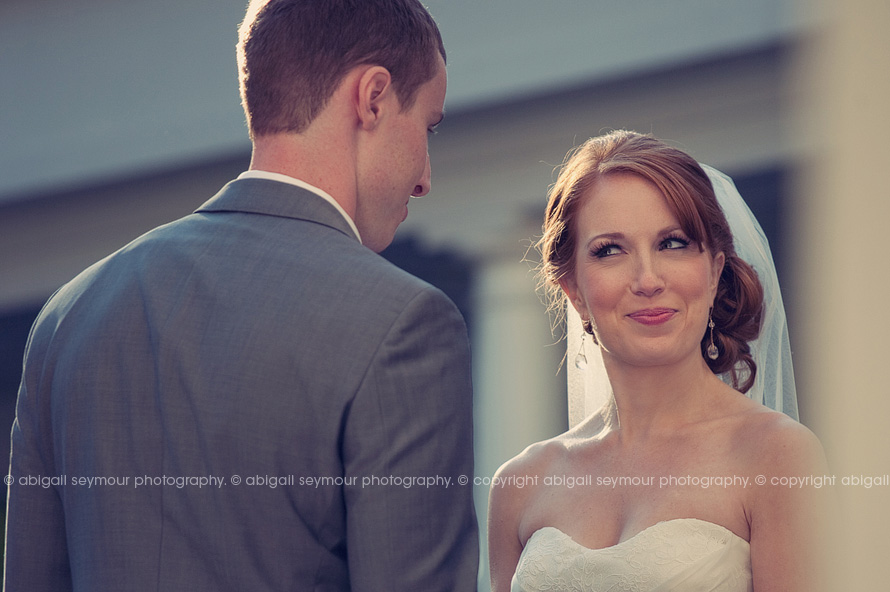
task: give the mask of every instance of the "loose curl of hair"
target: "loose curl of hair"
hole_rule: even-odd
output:
[[[654,184],[659,190],[687,236],[713,255],[724,252],[725,264],[718,283],[712,314],[715,325],[714,340],[719,352],[717,360],[711,360],[706,354],[711,332],[706,328],[701,340],[701,352],[710,369],[716,374],[729,373],[734,388],[744,393],[753,386],[757,369],[748,344],[760,333],[763,306],[763,289],[754,269],[736,254],[729,225],[717,201],[710,180],[698,162],[684,152],[648,135],[620,130],[589,140],[569,153],[548,196],[542,236],[536,245],[543,256],[539,274],[540,282],[550,304],[550,310],[561,314],[568,302],[559,282],[575,273],[576,232],[576,216],[585,197],[600,176],[618,172],[634,174]]]

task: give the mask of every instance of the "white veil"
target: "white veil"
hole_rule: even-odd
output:
[[[786,316],[776,270],[767,239],[760,225],[744,201],[730,178],[712,167],[701,165],[711,180],[718,201],[729,223],[738,256],[754,268],[764,289],[764,311],[760,336],[750,344],[757,368],[755,383],[746,395],[757,402],[798,420],[797,399]],[[573,426],[603,405],[612,394],[599,349],[590,339],[584,339],[584,351],[587,361],[586,368],[577,368],[571,363],[581,348],[583,331],[580,319],[572,306],[567,306],[569,423]]]

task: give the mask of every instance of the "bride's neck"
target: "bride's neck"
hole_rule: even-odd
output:
[[[623,436],[630,438],[643,437],[671,430],[701,418],[713,402],[715,387],[720,381],[710,370],[703,360],[692,359],[685,363],[667,367],[632,367],[604,357],[604,361],[613,391],[611,415],[613,427],[619,428]]]

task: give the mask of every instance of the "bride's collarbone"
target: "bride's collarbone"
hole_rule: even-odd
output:
[[[627,438],[616,432],[595,441],[591,441],[566,448],[564,455],[550,464],[567,471],[590,472],[612,474],[616,472],[643,472],[648,475],[677,469],[710,468],[719,468],[734,457],[732,441],[721,434],[703,437],[693,434],[672,434],[654,435],[642,438]]]

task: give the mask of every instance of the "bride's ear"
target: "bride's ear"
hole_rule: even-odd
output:
[[[568,300],[583,319],[585,318],[586,306],[581,295],[574,277],[572,274],[568,274],[559,280],[559,284],[564,293],[565,293]]]

